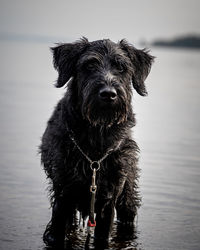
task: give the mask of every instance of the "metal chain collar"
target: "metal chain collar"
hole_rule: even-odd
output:
[[[106,153],[99,160],[94,160],[94,161],[90,159],[88,155],[84,152],[78,144],[73,135],[73,132],[71,131],[67,131],[69,132],[69,136],[72,141],[84,157],[89,161],[91,170],[92,170],[96,167],[93,167],[93,165],[97,164],[98,167],[96,169],[97,172],[100,168],[100,165],[102,161],[106,159],[108,155],[114,151],[114,150],[118,149],[121,143],[121,140],[115,149],[113,148],[108,149]]]

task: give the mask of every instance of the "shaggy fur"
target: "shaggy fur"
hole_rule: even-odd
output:
[[[90,168],[90,164],[70,138],[69,133],[73,133],[76,141],[88,157],[95,161],[99,160],[110,149],[114,149],[101,164],[101,168],[97,173],[97,190],[95,207],[96,217],[95,239],[96,245],[107,242],[114,218],[114,208],[117,212],[117,218],[124,223],[133,223],[140,201],[137,189],[138,169],[137,165],[139,148],[136,143],[131,137],[131,129],[135,124],[135,120],[131,105],[132,87],[142,96],[147,94],[144,82],[150,70],[153,58],[147,51],[137,49],[123,40],[118,43],[107,40],[102,40],[91,42],[84,38],[74,43],[60,44],[52,49],[55,67],[59,74],[56,87],[63,87],[67,82],[67,90],[65,95],[54,110],[42,139],[41,150],[41,161],[47,176],[50,181],[50,191],[52,210],[52,218],[45,231],[43,239],[46,244],[52,246],[63,245],[66,229],[69,233],[76,210],[80,211],[84,219],[88,216],[90,204],[90,189],[92,172]]]

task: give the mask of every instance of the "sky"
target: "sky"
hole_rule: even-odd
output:
[[[123,38],[133,41],[143,41],[141,40],[151,41],[157,38],[169,38],[181,35],[195,33],[200,34],[200,1],[198,0],[115,0],[58,0],[60,1],[45,0],[41,1],[37,0],[19,0],[15,1],[11,0],[0,0],[0,37],[10,34],[25,36],[30,36],[51,37],[56,40],[72,40],[77,39],[83,36],[87,37],[91,40],[106,38],[118,41]]]

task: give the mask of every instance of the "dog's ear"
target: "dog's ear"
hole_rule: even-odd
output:
[[[59,44],[55,47],[51,48],[51,49],[53,53],[53,61],[55,69],[57,70],[59,75],[58,76],[57,82],[55,86],[57,87],[61,87],[65,85],[72,76],[74,76],[75,72],[75,67],[78,59],[88,43],[89,43],[87,38],[82,38],[82,39],[74,43],[67,43]]]
[[[133,86],[138,93],[143,96],[146,96],[147,94],[146,88],[144,82],[148,75],[150,71],[153,60],[154,62],[154,57],[149,54],[145,49],[143,50],[139,50],[134,47],[135,46],[130,45],[127,41],[123,39],[119,43],[121,47],[126,53],[130,59],[132,64],[133,69],[132,82]]]

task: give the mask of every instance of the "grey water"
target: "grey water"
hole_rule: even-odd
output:
[[[200,109],[200,50],[157,49],[153,47],[152,54],[157,57],[146,83],[149,94],[147,98],[141,97],[134,92],[133,97],[133,107],[136,114],[137,124],[133,131],[134,136],[141,149],[139,165],[141,169],[140,190],[142,197],[142,205],[137,216],[135,232],[132,240],[121,240],[117,236],[117,227],[115,223],[110,245],[110,249],[174,250],[174,249],[191,250],[200,249]],[[46,188],[48,184],[42,169],[38,152],[38,146],[47,121],[54,107],[66,89],[57,89],[52,86],[57,76],[52,64],[52,57],[47,44],[1,41],[0,46],[1,61],[0,74],[0,179],[0,250],[10,249],[25,250],[45,249],[42,240],[42,235],[51,214]],[[84,232],[78,228],[72,236],[71,249],[84,249]]]

